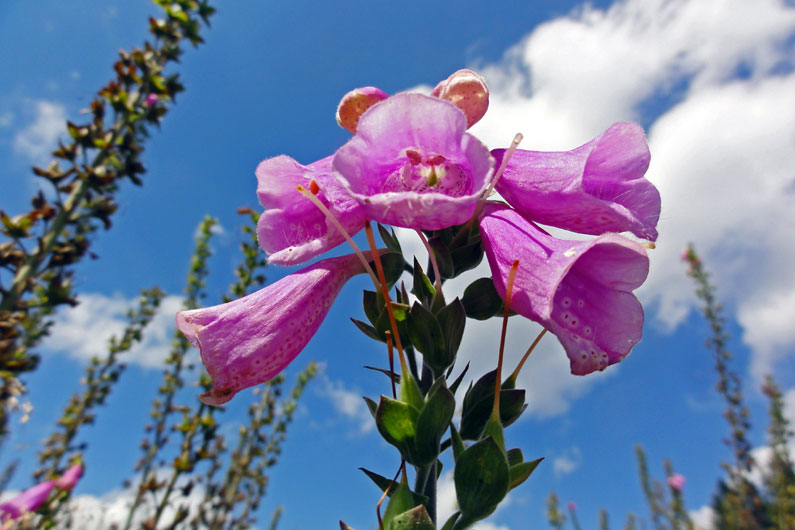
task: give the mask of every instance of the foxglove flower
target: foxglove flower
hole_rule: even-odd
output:
[[[75,486],[79,480],[82,474],[82,464],[75,464],[66,471],[62,476],[57,479],[43,482],[24,491],[20,494],[10,500],[0,504],[0,522],[4,522],[18,519],[26,513],[37,510],[40,506],[46,502],[50,494],[54,488],[64,491],[71,491]]]
[[[199,397],[205,404],[220,405],[227,402],[239,391],[271,379],[284,369],[304,348],[318,329],[343,285],[353,276],[364,271],[363,266],[355,254],[341,257],[325,259],[290,275],[252,294],[225,304],[193,310],[183,311],[177,314],[177,327],[194,345],[200,348],[202,361],[212,379],[213,389]]]
[[[565,152],[544,152],[517,150],[507,163],[496,189],[509,204],[529,218],[537,222],[581,233],[597,235],[607,232],[629,231],[642,239],[657,240],[656,226],[660,213],[660,193],[644,176],[649,164],[650,156],[642,128],[635,123],[616,123],[599,136],[578,148]],[[492,151],[499,165],[506,150]]]
[[[641,305],[632,292],[643,283],[648,273],[649,263],[644,247],[617,234],[607,233],[589,241],[568,241],[555,238],[542,231],[516,211],[504,205],[489,202],[479,223],[484,247],[498,293],[505,299],[508,275],[514,260],[519,260],[510,306],[516,312],[539,323],[557,336],[569,357],[572,374],[583,375],[602,369],[623,359],[640,339],[644,315]]]
[[[463,69],[456,72],[440,83],[431,91],[431,96],[447,100],[451,102],[464,112],[467,119],[467,128],[471,127],[485,115],[489,105],[489,91],[485,81],[479,74],[467,69]]]
[[[269,255],[269,262],[284,265],[301,263],[343,242],[344,238],[315,205],[298,194],[296,188],[299,184],[308,189],[312,181],[316,182],[319,189],[317,196],[332,212],[349,234],[355,233],[364,227],[364,209],[353,198],[343,191],[331,173],[332,156],[324,158],[305,167],[288,156],[281,155],[261,162],[256,171],[258,182],[257,194],[261,203],[266,209],[259,219],[258,228],[258,242]]]
[[[667,477],[667,481],[670,487],[677,492],[681,493],[683,489],[686,479],[682,474],[675,473]]]
[[[368,86],[355,89],[347,93],[339,103],[336,115],[336,119],[339,125],[350,132],[356,135],[358,122],[362,114],[372,106],[377,103],[389,97],[385,92],[375,87]]]
[[[466,116],[454,105],[444,100],[417,94],[398,94],[375,105],[363,114],[358,123],[356,136],[339,149],[333,159],[332,170],[343,188],[362,205],[368,218],[383,223],[409,228],[435,230],[466,222],[473,214],[478,199],[487,187],[494,169],[494,161],[485,146],[473,136],[466,133]]]

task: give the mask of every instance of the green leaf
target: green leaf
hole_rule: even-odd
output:
[[[356,325],[358,329],[371,338],[378,341],[384,342],[384,339],[374,327],[367,324],[357,319],[351,318],[350,320]]]
[[[513,489],[522,484],[535,470],[543,459],[543,457],[532,461],[524,462],[514,465],[510,467],[510,489]]]
[[[410,489],[404,482],[400,482],[392,495],[386,509],[383,519],[384,528],[391,528],[391,523],[394,518],[415,507],[414,498]]]
[[[362,467],[358,468],[365,473],[381,490],[382,492],[387,490],[391,486],[387,496],[391,497],[396,490],[399,483],[393,481],[374,472],[368,470]],[[428,502],[428,497],[425,496],[412,491],[412,495],[414,500],[414,506]]]
[[[410,372],[401,373],[400,388],[400,396],[402,401],[414,407],[419,412],[424,407],[425,401],[416,379],[414,377]]]
[[[400,450],[405,458],[413,453],[413,445],[416,434],[416,425],[419,414],[419,410],[415,407],[406,403],[389,398],[382,395],[376,411],[376,424],[379,431],[386,441]]]
[[[503,308],[503,302],[496,290],[492,278],[485,277],[476,280],[466,287],[463,298],[463,304],[467,316],[477,320],[486,320],[498,314]]]
[[[452,257],[449,250],[440,237],[434,237],[429,240],[429,244],[436,258],[437,264],[439,268],[440,274],[443,279],[450,278],[454,275],[454,266]],[[433,271],[432,266],[429,270],[430,275]],[[435,274],[434,277],[430,280],[435,281]]]
[[[455,512],[447,521],[442,528],[442,530],[452,530],[453,527],[455,523],[459,518],[461,514],[460,512]]]
[[[507,451],[506,455],[510,467],[512,467],[521,463],[524,462],[522,450],[519,448],[515,448]]]
[[[481,519],[492,513],[508,492],[510,484],[510,473],[505,453],[490,436],[464,450],[457,460],[454,472],[454,480],[458,502],[464,518],[473,521]]]
[[[376,415],[377,405],[374,400],[366,396],[362,396],[365,401],[371,414],[375,418]]]
[[[411,291],[420,301],[424,305],[429,307],[435,295],[435,290],[429,278],[425,274],[415,256],[413,270],[413,285]]]
[[[455,399],[444,383],[444,379],[440,377],[429,390],[425,405],[421,411],[417,423],[417,431],[415,445],[417,461],[412,463],[416,465],[423,465],[433,462],[438,456],[440,442],[452,419],[455,409]]]
[[[445,351],[445,343],[442,328],[436,316],[418,302],[415,302],[411,309],[408,322],[408,331],[411,341],[415,348],[423,354],[425,362],[433,369],[436,376],[440,376],[451,362]]]
[[[458,459],[465,449],[463,441],[460,435],[453,425],[451,425],[451,441],[453,452],[454,460]]]
[[[380,255],[380,259],[382,264],[387,285],[387,289],[389,289],[395,284],[402,274],[405,269],[405,261],[402,254],[398,252],[387,252]],[[374,261],[371,261],[371,266],[375,271],[375,266]]]
[[[435,530],[435,527],[424,505],[420,505],[394,517],[389,526],[389,530]]]
[[[379,317],[384,310],[384,301],[382,296],[374,291],[364,290],[363,293],[363,308],[366,316],[371,324],[375,325]]]
[[[469,368],[470,364],[468,361],[465,367],[449,388],[453,394],[455,394]]]
[[[453,277],[457,276],[466,271],[476,268],[482,260],[484,255],[484,252],[479,235],[475,238],[472,238],[468,244],[459,248],[451,249],[451,255],[455,268]]]
[[[466,315],[464,307],[459,298],[457,298],[439,311],[436,316],[441,326],[444,338],[447,366],[453,364],[463,336],[466,320]]]
[[[379,223],[377,226],[380,235],[385,244],[389,249],[398,253],[402,254],[402,250],[400,246],[399,241],[395,234],[393,230],[388,231],[384,226]]]
[[[477,440],[481,435],[492,412],[493,404],[493,392],[463,409],[461,424],[461,437],[466,440]],[[503,427],[507,427],[517,419],[525,409],[525,391],[521,389],[512,389],[508,390],[501,390],[500,397],[500,417]]]

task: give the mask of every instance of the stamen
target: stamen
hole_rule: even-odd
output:
[[[476,214],[479,215],[481,209],[487,198],[491,195],[497,182],[502,175],[509,159],[511,158],[523,138],[522,133],[517,133],[508,149],[504,154],[500,165],[493,178],[486,192],[480,199],[478,203],[478,207],[476,209]]]
[[[432,249],[430,246],[428,241],[425,236],[420,229],[415,229],[425,247],[427,252],[428,252],[430,261],[431,261],[435,276],[435,284],[437,293],[441,294],[442,285],[441,281],[441,277],[438,264]]]
[[[510,386],[514,386],[520,372],[524,364],[534,350],[537,345],[548,330],[545,327],[538,335],[528,349],[514,371],[511,375],[506,381],[506,383],[511,382]]]
[[[312,180],[310,183],[310,187],[309,188],[310,192],[314,195],[317,195],[319,192],[319,187],[316,181]]]
[[[656,247],[655,243],[648,241],[644,242],[639,243],[646,248],[651,250],[656,249]]]
[[[504,349],[507,331],[507,327],[510,310],[510,304],[514,282],[518,268],[519,260],[515,260],[512,265],[509,274],[506,289],[505,308],[501,336],[495,386],[495,391],[494,406],[492,412],[493,417],[499,418],[500,408],[500,392],[502,384],[502,380],[501,376],[503,360]]]
[[[445,157],[441,155],[436,155],[426,158],[426,163],[430,164],[431,165],[437,165],[441,164],[445,162]]]
[[[382,292],[385,302],[388,315],[394,338],[396,349],[397,349],[402,372],[408,374],[408,369],[403,351],[402,344],[392,306],[387,286],[384,272],[380,257],[376,249],[375,241],[372,229],[368,220],[365,224],[365,230],[369,244],[374,253],[374,258]]]
[[[361,261],[366,271],[370,276],[377,289],[379,284],[375,274],[369,264],[369,260],[365,256],[336,218],[320,200],[320,199],[301,185],[297,185],[296,190],[303,195],[319,208],[324,214],[333,224],[351,246],[354,251]],[[373,248],[373,253],[377,258],[379,254],[378,249]],[[315,185],[319,189],[316,183],[312,181]]]
[[[422,161],[421,154],[417,151],[413,149],[406,150],[406,155],[412,165],[419,165]]]

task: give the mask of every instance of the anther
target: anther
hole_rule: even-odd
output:
[[[417,165],[421,163],[422,159],[421,155],[418,151],[411,149],[406,150],[406,155],[412,165]]]
[[[445,162],[445,157],[439,154],[426,158],[426,163],[432,165],[439,165]]]
[[[312,180],[310,183],[310,187],[309,188],[310,192],[314,195],[317,195],[320,190],[320,189],[316,181]]]

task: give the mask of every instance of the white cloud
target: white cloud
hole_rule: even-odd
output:
[[[87,293],[80,296],[80,304],[73,308],[61,308],[56,315],[55,322],[43,346],[52,351],[62,353],[82,361],[89,361],[94,355],[102,358],[107,355],[108,339],[112,336],[120,337],[126,325],[125,313],[136,305],[137,299],[128,300],[119,295],[108,296],[94,293]],[[143,333],[143,340],[122,356],[124,362],[138,364],[147,368],[162,368],[168,354],[175,327],[175,313],[181,309],[182,298],[171,294],[163,299],[156,314]]]
[[[56,147],[56,141],[65,131],[66,112],[64,106],[56,102],[41,100],[33,103],[35,115],[34,121],[15,135],[13,142],[14,151],[35,163],[43,163],[47,161],[49,153]]]
[[[709,505],[705,505],[696,510],[689,512],[690,517],[697,530],[713,530],[713,523],[714,511]]]
[[[360,392],[347,389],[341,381],[331,381],[324,373],[323,378],[324,382],[320,392],[331,398],[328,401],[332,403],[337,412],[343,415],[356,425],[356,431],[354,434],[359,435],[368,433],[374,429],[375,423]]]
[[[7,112],[0,113],[0,128],[9,127],[13,123],[14,119],[14,114],[9,111],[5,111]]]
[[[582,463],[582,454],[579,448],[575,446],[553,459],[553,470],[556,477],[559,477],[570,474],[580,467]]]
[[[523,149],[569,149],[589,140],[617,120],[645,121],[659,114],[647,130],[653,159],[648,176],[661,190],[663,205],[658,249],[651,253],[652,269],[649,280],[639,293],[645,302],[655,304],[657,321],[672,330],[695,305],[691,284],[678,257],[685,243],[693,240],[714,275],[721,297],[743,326],[745,342],[753,349],[752,372],[757,377],[773,369],[776,362],[793,353],[795,334],[787,324],[795,320],[795,247],[790,244],[795,218],[791,205],[795,196],[795,131],[795,75],[789,73],[795,66],[792,38],[795,33],[795,7],[777,0],[743,3],[720,0],[626,0],[603,10],[586,7],[542,25],[507,53],[502,63],[478,68],[491,85],[490,111],[472,130],[491,147],[505,146],[517,130],[524,134]]]

